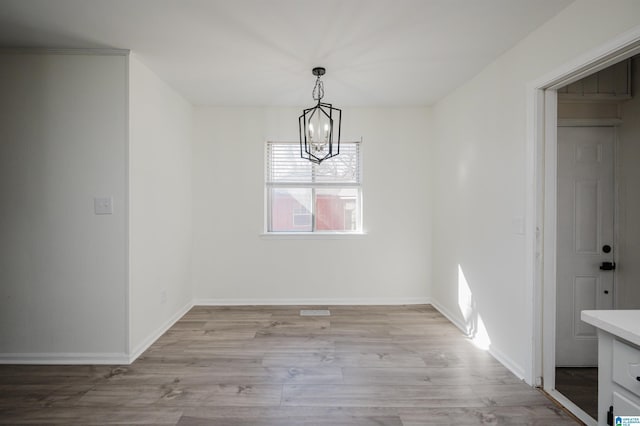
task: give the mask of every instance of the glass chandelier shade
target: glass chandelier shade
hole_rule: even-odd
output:
[[[340,151],[341,110],[332,106],[332,104],[321,102],[324,95],[324,90],[323,83],[320,78],[326,72],[325,68],[319,67],[315,67],[312,71],[317,78],[312,95],[317,104],[312,107],[304,109],[302,114],[299,118],[300,146],[301,157],[317,164],[327,159],[338,155]]]

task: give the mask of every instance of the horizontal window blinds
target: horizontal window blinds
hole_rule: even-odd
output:
[[[359,185],[361,180],[360,153],[360,142],[340,142],[340,154],[317,164],[313,163],[300,157],[300,143],[274,142],[267,142],[266,157],[266,181],[267,185],[299,184],[310,185],[317,184],[331,186],[335,185],[344,186]]]

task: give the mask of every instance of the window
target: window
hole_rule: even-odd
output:
[[[361,164],[360,142],[341,142],[339,155],[324,161],[318,165],[300,157],[300,147],[298,143],[278,142],[267,142],[266,151],[266,225],[268,233],[292,233],[296,232],[317,233],[361,233]]]

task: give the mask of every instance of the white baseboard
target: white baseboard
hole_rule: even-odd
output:
[[[188,302],[188,303],[151,334],[144,339],[141,343],[137,345],[128,357],[128,362],[129,364],[133,362],[145,351],[159,338],[181,318],[194,306],[193,302]]]
[[[505,354],[500,349],[496,348],[494,344],[490,344],[488,351],[492,356],[521,380],[524,380],[524,369],[517,363]],[[461,331],[467,337],[469,332],[463,321],[459,316],[454,314],[440,303],[435,300],[431,300],[431,305],[450,321],[454,325],[461,330]]]
[[[414,298],[337,298],[279,299],[219,299],[215,298],[194,300],[193,305],[196,306],[271,306],[296,305],[329,306],[346,305],[409,305],[430,304],[430,299],[426,297],[418,297]]]
[[[467,336],[469,332],[466,326],[462,320],[459,316],[454,314],[437,301],[432,299],[431,301],[431,305],[450,321],[454,325],[466,336]]]
[[[497,360],[513,373],[517,377],[521,380],[525,380],[524,370],[521,366],[506,355],[502,351],[495,347],[492,343],[489,348],[489,353]]]
[[[89,365],[93,364],[98,365],[108,364],[127,365],[133,362],[188,311],[193,307],[193,303],[189,302],[154,332],[148,336],[133,350],[131,354],[121,353],[8,353],[0,354],[0,364],[29,364],[52,365]]]
[[[93,364],[97,365],[110,364],[129,364],[129,357],[124,353],[5,353],[0,355],[0,364],[28,364],[51,365],[88,365]]]

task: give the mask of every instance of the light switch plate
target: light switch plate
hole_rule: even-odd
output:
[[[113,202],[112,197],[94,197],[94,213],[97,215],[108,215],[113,214]]]

